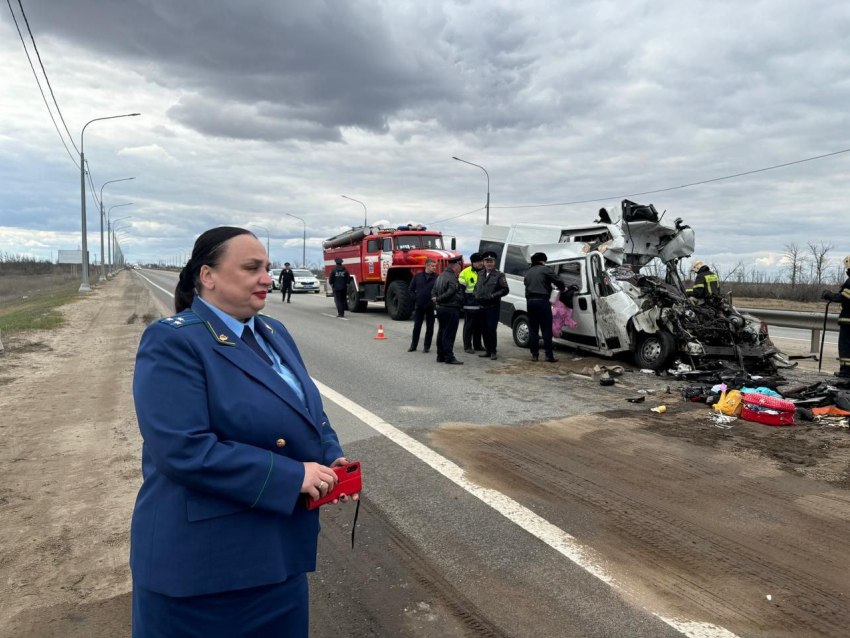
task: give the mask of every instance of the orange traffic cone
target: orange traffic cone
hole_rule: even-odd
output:
[[[378,333],[377,336],[373,339],[379,340],[383,340],[387,338],[384,332],[383,327],[382,325],[379,325]]]

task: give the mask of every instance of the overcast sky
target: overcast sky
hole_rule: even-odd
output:
[[[133,214],[126,241],[130,259],[146,261],[189,252],[197,234],[214,225],[262,225],[270,230],[272,259],[300,261],[302,226],[290,213],[307,221],[308,262],[321,260],[320,243],[343,227],[363,223],[363,208],[339,196],[345,194],[366,203],[369,222],[434,222],[484,206],[487,180],[482,170],[451,160],[452,154],[482,165],[490,172],[491,222],[587,223],[602,203],[540,208],[499,208],[603,197],[616,205],[619,195],[658,189],[850,148],[850,3],[815,0],[637,2],[527,0],[521,3],[474,0],[452,2],[223,0],[24,0],[24,7],[62,112],[78,146],[81,126],[92,118],[139,111],[143,117],[93,123],[86,131],[85,150],[97,188],[106,181],[135,175],[136,180],[105,187],[105,207],[133,201],[112,215]],[[850,153],[735,180],[634,198],[687,221],[697,232],[697,258],[729,266],[739,260],[774,268],[785,243],[823,240],[835,244],[834,257],[850,253]],[[80,178],[49,119],[7,7],[0,12],[0,250],[45,256],[80,244]],[[431,226],[457,236],[466,254],[477,247],[484,211]],[[89,247],[100,250],[98,215],[89,196]]]

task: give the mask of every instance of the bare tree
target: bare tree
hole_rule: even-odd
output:
[[[808,259],[802,248],[794,242],[784,245],[783,261],[785,265],[785,269],[792,288],[796,287],[802,278]]]
[[[808,242],[808,247],[811,259],[812,271],[812,283],[820,284],[824,283],[825,276],[829,266],[829,253],[834,248],[833,244],[822,241],[820,243]]]

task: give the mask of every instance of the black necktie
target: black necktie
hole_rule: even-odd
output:
[[[241,338],[248,346],[252,350],[268,365],[272,367],[273,362],[259,344],[253,332],[249,326],[245,326],[243,330]]]

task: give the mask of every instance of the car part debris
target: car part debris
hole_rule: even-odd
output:
[[[613,386],[616,384],[616,380],[612,378],[608,377],[607,378],[603,378],[599,380],[600,385],[603,386],[608,387]]]
[[[639,403],[644,403],[647,397],[643,396],[639,396],[641,397],[629,398],[625,399],[630,403],[638,404]]]

